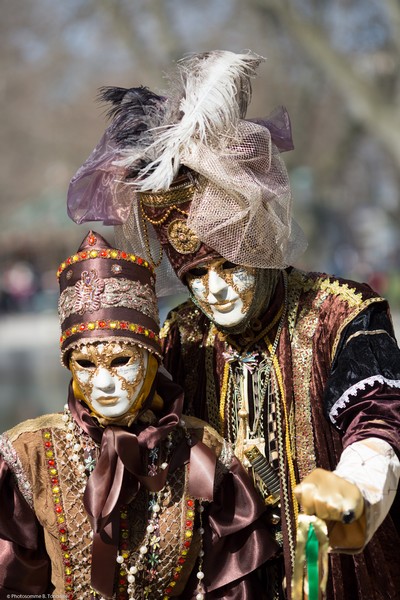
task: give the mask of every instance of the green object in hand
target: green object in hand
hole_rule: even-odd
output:
[[[310,524],[306,543],[306,549],[305,549],[308,578],[309,593],[308,600],[318,600],[319,592],[319,544],[313,524]]]

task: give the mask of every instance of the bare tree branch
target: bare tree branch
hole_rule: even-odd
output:
[[[279,20],[284,28],[299,44],[312,60],[318,69],[322,70],[326,76],[340,92],[346,102],[347,108],[353,119],[359,122],[376,137],[380,140],[391,154],[396,162],[400,166],[400,138],[398,134],[400,127],[400,109],[383,98],[375,86],[364,80],[354,70],[348,60],[332,48],[322,30],[300,16],[298,12],[277,0],[253,0],[252,4],[262,14],[272,12]]]
[[[392,31],[392,38],[396,48],[400,52],[400,5],[399,0],[385,0],[384,2],[386,13],[387,11],[389,25]],[[399,57],[397,57],[397,65],[399,61]]]

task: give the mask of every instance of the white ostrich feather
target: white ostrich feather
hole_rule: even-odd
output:
[[[233,132],[239,120],[245,116],[251,97],[251,79],[263,58],[253,53],[239,54],[226,51],[215,51],[186,58],[179,62],[175,80],[171,78],[173,89],[169,114],[173,121],[167,120],[166,125],[152,130],[153,140],[148,150],[155,158],[143,169],[137,183],[140,190],[164,190],[169,188],[181,165],[180,159],[182,150],[200,142],[215,143]],[[173,115],[178,115],[174,122]]]

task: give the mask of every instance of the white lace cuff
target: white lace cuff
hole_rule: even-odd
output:
[[[343,452],[334,473],[339,476],[357,485],[363,496],[365,503],[367,528],[365,545],[370,540],[388,513],[395,496],[400,476],[400,462],[391,446],[386,441],[372,437],[354,443],[348,446]]]

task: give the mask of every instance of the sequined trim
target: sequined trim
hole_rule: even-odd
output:
[[[329,416],[334,425],[336,422],[336,417],[338,416],[340,409],[344,409],[352,400],[357,397],[358,393],[365,390],[367,386],[373,387],[376,384],[386,385],[392,388],[400,388],[400,380],[388,379],[381,375],[373,375],[356,383],[346,390],[334,404],[329,412]]]
[[[167,600],[173,593],[176,585],[182,574],[183,566],[185,564],[193,538],[195,517],[195,502],[194,498],[188,497],[185,501],[185,513],[183,517],[184,528],[181,541],[179,557],[177,561],[178,564],[175,567],[168,585],[164,591],[163,600]]]
[[[176,325],[180,334],[182,355],[183,363],[192,367],[185,370],[185,380],[183,386],[185,390],[186,414],[194,415],[196,412],[193,404],[198,384],[200,355],[196,350],[203,342],[203,333],[198,324],[200,314],[200,310],[193,306],[192,302],[188,301],[182,311],[172,313],[171,325]],[[218,411],[218,405],[214,382],[213,397],[212,401],[216,406]],[[212,424],[210,418],[206,420]],[[209,392],[207,385],[207,395]]]
[[[31,485],[26,475],[21,462],[15,449],[5,433],[4,435],[0,435],[0,454],[11,470],[17,483],[19,490],[30,507],[33,508],[33,494]]]
[[[82,251],[66,259],[59,267],[57,273],[58,278],[65,269],[72,264],[95,258],[106,259],[123,260],[145,267],[153,274],[153,267],[144,259],[138,256],[116,249],[94,249],[87,251]]]
[[[123,330],[142,335],[159,343],[159,336],[151,330],[140,325],[126,321],[110,320],[96,320],[98,321],[84,322],[74,325],[63,332],[60,338],[60,344],[63,344],[68,338],[77,333],[86,331],[105,330],[109,330],[113,331],[118,330]]]
[[[289,321],[293,328],[292,336],[293,384],[295,397],[294,408],[294,423],[296,440],[295,446],[295,456],[298,465],[300,480],[316,467],[311,414],[311,396],[310,389],[313,354],[313,338],[319,322],[320,307],[328,296],[328,286],[324,286],[326,290],[315,296],[306,295],[303,304],[299,308],[298,303],[299,294],[294,294],[289,299],[290,305],[288,309]],[[319,288],[317,284],[311,285],[300,273],[296,273],[295,282],[296,288],[308,289]],[[290,314],[295,314],[298,318],[291,317]],[[293,279],[290,278],[289,290]]]
[[[47,468],[54,508],[58,529],[58,536],[61,549],[63,555],[64,569],[64,584],[66,593],[65,598],[68,600],[73,600],[74,581],[73,572],[70,560],[70,552],[68,536],[65,522],[66,518],[61,493],[58,468],[56,460],[51,430],[43,430],[43,440],[45,456],[47,461]]]
[[[157,300],[153,290],[150,285],[131,280],[124,278],[107,278],[100,280],[103,285],[100,285],[94,274],[91,280],[93,284],[88,286],[82,281],[77,282],[75,286],[66,288],[60,296],[59,303],[59,309],[60,321],[62,322],[72,314],[76,313],[83,314],[84,310],[95,311],[103,308],[118,307],[122,307],[130,309],[135,309],[152,318],[155,322],[159,323]]]

